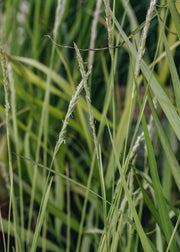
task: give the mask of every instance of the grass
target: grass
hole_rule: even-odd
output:
[[[179,223],[180,219],[179,207],[180,175],[179,159],[180,121],[179,40],[179,16],[180,4],[171,0],[158,2],[152,0],[143,6],[137,1],[110,1],[106,0],[90,1],[39,1],[9,0],[0,2],[1,35],[0,54],[1,59],[0,92],[0,207],[0,226],[1,236],[0,251],[113,251],[179,251],[180,247]]]

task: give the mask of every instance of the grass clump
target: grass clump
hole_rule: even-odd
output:
[[[58,0],[57,3],[50,1],[32,1],[19,0],[0,3],[1,21],[1,36],[0,55],[1,59],[0,106],[0,176],[1,185],[0,192],[1,207],[0,218],[1,241],[0,250],[7,251],[160,251],[179,251],[180,246],[179,225],[179,192],[180,188],[179,145],[180,135],[179,98],[180,94],[179,77],[179,29],[177,25],[179,17],[179,3],[170,1],[166,4],[162,1],[158,3],[153,0],[145,6],[141,5],[136,1],[72,1]]]

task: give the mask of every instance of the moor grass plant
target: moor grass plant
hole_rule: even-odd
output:
[[[0,251],[67,251],[97,251],[102,252],[127,251],[168,251],[175,252],[180,250],[180,144],[180,70],[180,5],[179,1],[167,0],[156,1],[104,0],[59,0],[55,1],[45,0],[1,0],[0,5],[0,59],[1,63],[0,78]]]

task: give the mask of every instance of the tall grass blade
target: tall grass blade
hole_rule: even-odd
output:
[[[39,213],[37,221],[35,230],[33,239],[32,244],[30,251],[33,252],[37,251],[38,237],[39,239],[41,229],[42,227],[46,212],[47,203],[49,198],[50,191],[53,179],[53,177],[51,177],[49,184],[46,191],[45,192],[44,196],[43,196],[41,209]]]
[[[167,242],[169,242],[173,229],[172,230],[172,225],[171,221],[169,217],[167,205],[163,194],[162,189],[159,178],[156,160],[155,159],[153,148],[149,134],[145,119],[144,115],[142,118],[142,120],[143,126],[146,144],[148,153],[148,157],[150,168],[153,183],[154,193],[155,191],[156,203],[157,204],[160,214],[160,218],[162,225],[163,231],[165,235]],[[173,241],[171,247],[171,251],[178,251],[177,248],[175,241]],[[166,220],[165,222],[163,221]]]
[[[145,251],[149,251],[147,252],[153,251],[153,250],[144,231],[142,227],[137,213],[133,203],[132,198],[129,191],[122,167],[121,167],[117,153],[117,151],[113,142],[112,136],[108,124],[107,124],[110,137],[110,138],[112,145],[116,160],[117,165],[121,176],[121,180],[125,194],[127,198],[132,215],[135,222],[136,228],[138,233],[143,247]]]
[[[151,76],[151,71],[150,70],[145,62],[142,59],[141,69],[143,73],[147,80],[150,80],[150,86],[157,99],[163,110],[169,121],[169,122],[174,130],[176,135],[180,141],[180,126],[179,128],[180,123],[180,119],[178,115],[174,109],[171,107],[173,107],[171,102],[161,87],[157,80],[153,75]],[[115,23],[119,31],[123,37],[123,38],[128,46],[130,51],[135,59],[137,56],[137,52],[135,48],[129,40],[128,38],[122,29],[120,25],[116,19]],[[151,79],[150,78],[150,75],[151,77]]]

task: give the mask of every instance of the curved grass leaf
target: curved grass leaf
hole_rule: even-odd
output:
[[[36,75],[31,71],[22,65],[18,63],[18,61],[29,65],[36,68],[41,71],[46,75],[49,69],[49,68],[35,60],[21,57],[12,57],[8,56],[8,57],[12,63],[13,68],[20,73],[34,84],[44,89],[45,91],[46,86],[46,82],[42,80],[43,79]],[[63,92],[52,86],[50,88],[51,93],[58,96],[59,97],[65,99],[67,102],[71,98],[73,94],[73,90],[71,85],[64,79],[59,75],[55,72],[53,70],[51,76],[52,80],[65,92]],[[88,112],[88,107],[85,101],[81,96],[78,101],[79,104],[81,108],[87,112]],[[93,110],[94,116],[97,121],[101,121],[101,117],[102,117],[101,113],[95,108],[93,106]],[[112,128],[112,124],[109,120],[109,124]]]
[[[168,97],[164,91],[161,87],[157,80],[151,72],[151,71],[146,63],[142,60],[141,69],[143,73],[143,74],[147,80],[147,82],[150,78],[150,86],[159,103],[163,110],[169,122],[174,130],[175,133],[179,140],[180,140],[180,126],[179,128],[180,123],[180,119],[177,113],[172,107],[173,106],[171,102]],[[115,25],[116,23],[117,28],[123,37],[123,38],[128,46],[130,51],[135,59],[137,58],[137,52],[135,48],[132,43],[131,43],[121,27],[117,20],[115,20]]]

